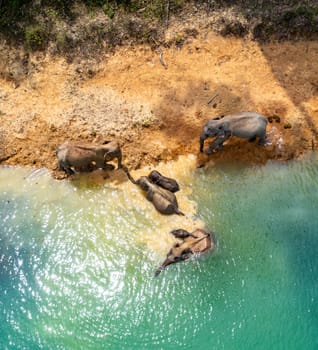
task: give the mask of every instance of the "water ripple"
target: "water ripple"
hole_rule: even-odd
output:
[[[225,349],[242,348],[246,349],[299,348],[314,349],[318,346],[315,325],[317,321],[317,252],[318,238],[316,213],[318,200],[317,183],[318,166],[315,159],[284,164],[273,162],[261,167],[241,165],[216,167],[210,170],[195,170],[191,159],[172,167],[162,165],[162,172],[179,180],[184,190],[177,196],[181,206],[192,215],[198,202],[197,224],[202,221],[218,236],[218,248],[215,253],[170,266],[155,279],[153,274],[164,258],[173,241],[168,233],[169,229],[190,223],[185,218],[160,216],[137,188],[126,182],[117,183],[108,182],[97,187],[79,183],[53,181],[45,171],[6,168],[0,171],[0,297],[0,348],[7,349]]]

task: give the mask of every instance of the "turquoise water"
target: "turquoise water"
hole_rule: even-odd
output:
[[[177,228],[185,218],[161,217],[142,196],[138,189],[125,181],[104,181],[98,185],[85,181],[54,181],[46,170],[35,171],[23,168],[0,168],[0,335],[0,349],[291,349],[318,349],[318,158],[313,156],[306,160],[286,163],[271,162],[264,166],[231,165],[225,164],[207,169],[196,169],[186,162],[168,164],[169,175],[175,175],[188,198],[181,198],[182,193],[177,194],[181,210],[190,208],[189,199],[197,204],[197,211],[189,214],[194,222],[204,222],[207,228],[214,231],[219,240],[215,253],[170,266],[155,279],[152,275],[164,258],[169,242],[168,228]]]

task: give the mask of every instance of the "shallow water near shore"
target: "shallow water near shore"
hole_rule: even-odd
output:
[[[158,170],[178,180],[182,189],[177,194],[180,207],[188,216],[163,216],[156,212],[137,187],[128,182],[120,172],[105,179],[103,175],[77,177],[71,181],[55,181],[45,169],[0,168],[0,333],[0,349],[307,349],[317,349],[318,345],[318,157],[313,155],[304,160],[285,163],[269,162],[264,167],[241,164],[221,164],[204,169],[195,169],[195,160],[191,157],[183,157],[177,162],[158,166]],[[155,279],[154,273],[174,241],[168,230],[181,227],[191,229],[204,226],[215,233],[219,241],[216,251],[201,257],[170,266]],[[135,176],[146,175],[149,169],[141,169]]]

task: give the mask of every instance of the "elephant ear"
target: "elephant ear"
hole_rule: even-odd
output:
[[[218,132],[217,136],[225,139],[230,138],[228,137],[232,136],[232,133],[227,123],[223,123],[219,126],[218,131]]]
[[[220,123],[216,128],[215,136],[220,137],[224,136],[226,128],[226,124],[224,123]]]
[[[182,260],[186,260],[190,258],[190,257],[193,253],[191,249],[189,248],[187,248],[183,250],[181,254],[181,258]]]

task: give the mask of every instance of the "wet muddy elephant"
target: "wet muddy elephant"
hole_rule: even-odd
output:
[[[174,193],[180,190],[180,188],[178,182],[174,179],[167,177],[155,170],[154,170],[149,173],[148,177],[151,182],[169,191]]]
[[[190,258],[194,254],[200,254],[205,252],[209,250],[214,250],[216,243],[216,239],[214,234],[202,229],[196,229],[194,232],[190,233],[187,231],[182,229],[178,229],[170,232],[172,234],[177,238],[181,239],[183,241],[174,244],[168,253],[166,259],[159,268],[155,271],[155,276],[158,276],[165,268],[171,264],[186,260]]]
[[[58,147],[56,152],[58,160],[59,169],[65,171],[69,175],[74,174],[75,171],[80,172],[85,172],[94,170],[99,168],[106,169],[114,169],[113,165],[106,163],[109,161],[113,161],[116,157],[118,164],[118,168],[122,167],[122,153],[119,144],[115,141],[109,141],[102,145],[93,145],[77,143],[70,143],[66,142]]]
[[[204,146],[204,142],[207,138],[214,137],[216,138],[205,151],[207,154],[211,154],[215,150],[221,150],[225,141],[232,136],[249,139],[249,141],[253,141],[257,138],[259,138],[259,145],[266,145],[266,133],[267,119],[259,113],[253,112],[242,112],[235,114],[226,116],[220,119],[220,118],[209,119],[203,128],[200,137],[200,152],[203,152]]]
[[[179,210],[178,204],[176,196],[172,192],[161,187],[154,183],[146,176],[141,176],[139,179],[135,180],[133,178],[126,167],[124,165],[123,169],[126,173],[129,179],[133,184],[137,185],[146,192],[146,199],[153,203],[154,206],[160,213],[168,215],[173,214],[184,215],[184,213]]]

